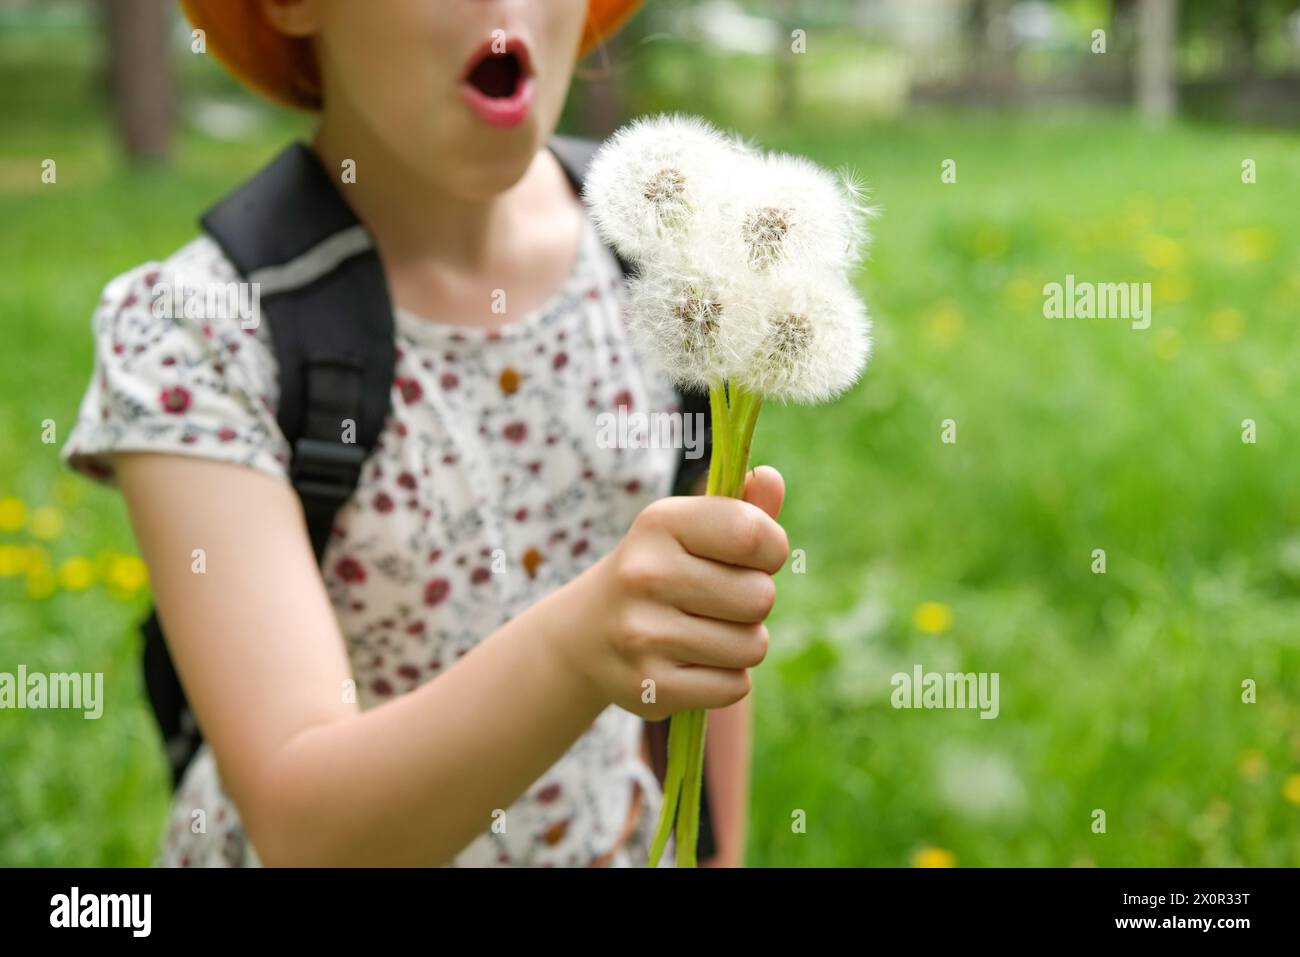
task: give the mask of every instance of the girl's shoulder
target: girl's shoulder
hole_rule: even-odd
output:
[[[287,479],[288,448],[275,420],[278,379],[269,333],[260,319],[256,295],[214,240],[201,234],[163,259],[143,263],[109,280],[91,316],[94,367],[79,408],[77,419],[59,455],[69,466],[98,481],[115,485],[109,451],[166,451],[240,463]]]

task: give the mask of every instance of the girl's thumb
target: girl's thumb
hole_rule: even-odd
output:
[[[778,518],[785,495],[785,485],[783,477],[775,468],[768,466],[760,466],[753,469],[747,474],[743,498],[744,500],[761,508],[774,519]]]

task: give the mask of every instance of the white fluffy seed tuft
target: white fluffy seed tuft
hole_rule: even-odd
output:
[[[638,119],[615,133],[597,153],[587,174],[584,194],[596,226],[606,241],[631,261],[643,262],[670,254],[673,247],[687,240],[702,221],[712,217],[712,210],[722,197],[731,163],[748,150],[736,140],[730,139],[702,119],[681,114]]]
[[[799,156],[761,153],[694,117],[675,115],[638,120],[614,135],[594,158],[584,195],[602,237],[639,267],[639,275],[629,284],[628,321],[635,346],[652,356],[681,387],[700,390],[729,381],[771,398],[798,403],[824,402],[847,390],[860,375],[871,353],[870,319],[848,276],[860,260],[867,241],[867,220],[875,214],[858,182],[848,173],[834,174]]]

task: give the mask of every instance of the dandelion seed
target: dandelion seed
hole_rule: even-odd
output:
[[[761,332],[758,346],[730,378],[749,390],[775,400],[809,404],[827,401],[849,388],[860,375],[870,355],[870,323],[860,300],[846,282],[827,279],[815,284],[783,277],[756,286],[751,311],[758,314]]]
[[[801,157],[773,153],[764,157],[747,156],[734,163],[724,187],[725,193],[717,214],[703,225],[708,245],[720,259],[743,263],[756,273],[784,266],[797,271],[807,280],[812,272],[845,274],[860,258],[866,242],[866,221],[876,212],[866,204],[864,190],[851,176],[834,174]]]
[[[760,271],[779,261],[783,255],[785,238],[793,226],[794,210],[771,207],[763,207],[747,213],[742,229],[742,237],[749,250],[748,261],[751,267]]]
[[[613,135],[593,160],[585,182],[584,195],[600,234],[623,255],[638,262],[671,254],[674,245],[686,239],[698,218],[723,196],[730,167],[746,150],[737,140],[730,139],[701,119],[681,115],[640,119]]]

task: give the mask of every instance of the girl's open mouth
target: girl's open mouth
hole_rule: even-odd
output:
[[[470,107],[491,126],[506,128],[516,126],[526,118],[533,99],[534,82],[530,56],[526,44],[515,37],[503,40],[497,39],[485,42],[470,58],[462,78],[461,92]]]

